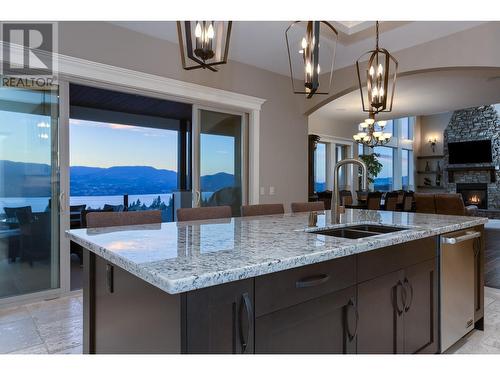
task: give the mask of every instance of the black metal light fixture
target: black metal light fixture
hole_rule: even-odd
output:
[[[361,96],[363,111],[375,114],[382,112],[388,112],[392,111],[392,107],[394,95],[397,74],[398,64],[397,60],[385,49],[379,47],[379,22],[376,20],[376,45],[375,49],[364,53],[356,62],[358,80]],[[368,63],[364,69],[359,66],[364,64],[360,62],[366,55],[369,55]],[[364,92],[361,78],[362,73],[366,74],[366,92]]]
[[[203,68],[216,72],[217,70],[214,66],[227,63],[228,52],[232,25],[232,21],[177,21],[177,27],[182,64],[184,69],[189,70]]]
[[[295,21],[285,31],[286,44],[288,52],[290,72],[293,92],[296,94],[305,94],[309,98],[316,94],[328,94],[330,90],[333,78],[333,70],[338,32],[331,24],[325,21]],[[321,65],[330,68],[321,77]],[[300,80],[302,88],[298,88]],[[323,91],[318,91],[321,85]]]

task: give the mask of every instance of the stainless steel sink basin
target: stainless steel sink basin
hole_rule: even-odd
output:
[[[331,228],[321,229],[308,232],[310,233],[324,235],[343,238],[355,239],[374,236],[383,234],[405,230],[406,228],[372,224],[363,224],[359,225],[355,225],[347,226],[340,228]]]

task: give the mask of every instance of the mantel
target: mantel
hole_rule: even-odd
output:
[[[459,166],[449,166],[445,169],[448,173],[448,181],[451,183],[455,182],[454,181],[454,172],[469,171],[489,171],[490,175],[490,183],[492,183],[496,181],[496,167],[493,165],[478,166],[476,165],[469,166],[465,165],[461,165]]]

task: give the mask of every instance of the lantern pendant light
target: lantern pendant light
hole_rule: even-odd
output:
[[[307,98],[311,98],[314,94],[328,94],[331,87],[333,76],[333,70],[338,33],[334,27],[329,23],[325,21],[296,21],[289,26],[285,32],[285,36],[288,53],[291,79],[293,92],[296,94],[305,94]],[[323,76],[321,76],[320,57],[321,54],[321,61],[328,63],[329,67]],[[322,91],[318,91],[321,85]],[[303,88],[299,87],[298,81]]]
[[[363,111],[368,112],[372,114],[376,114],[380,112],[388,112],[392,111],[392,107],[394,95],[397,74],[398,64],[397,60],[385,49],[379,47],[379,22],[376,20],[376,45],[375,49],[367,52],[360,57],[356,62],[357,73],[362,103]],[[366,55],[369,55],[366,71],[360,67],[361,61]],[[361,76],[365,74],[366,76],[366,93],[363,89]]]
[[[232,25],[232,21],[198,21],[194,22],[186,21],[177,21],[177,26],[182,65],[184,69],[189,70],[202,68],[216,72],[217,70],[214,66],[228,63],[227,59]]]

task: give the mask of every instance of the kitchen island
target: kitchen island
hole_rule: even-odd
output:
[[[331,224],[329,210],[315,218],[305,213],[138,226],[72,230],[67,233],[72,240],[84,247],[84,351],[90,353],[439,353],[439,239],[442,234],[473,228],[481,232],[486,219],[482,218],[363,210],[347,210],[340,218],[340,224]],[[475,325],[481,329],[483,322],[483,245],[475,258]],[[348,227],[354,224],[374,227],[382,225],[394,231],[356,238],[347,230],[344,238],[313,232],[330,228]]]

